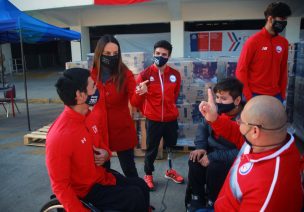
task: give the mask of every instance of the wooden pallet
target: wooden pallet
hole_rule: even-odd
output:
[[[45,146],[46,136],[48,131],[51,124],[48,125],[43,127],[39,129],[28,134],[24,135],[24,145],[34,146],[38,146],[43,147]]]

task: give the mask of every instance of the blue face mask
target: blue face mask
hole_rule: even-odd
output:
[[[99,93],[98,89],[96,89],[95,93],[92,95],[88,95],[88,96],[85,103],[89,105],[89,106],[93,106],[98,102],[100,94]]]
[[[154,56],[154,60],[153,58],[155,64],[157,65],[155,66],[161,67],[165,65],[167,62],[168,60],[169,59],[161,56]]]

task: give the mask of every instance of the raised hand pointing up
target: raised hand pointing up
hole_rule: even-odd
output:
[[[216,105],[213,98],[212,90],[209,87],[208,92],[208,101],[202,101],[199,106],[199,109],[201,113],[207,121],[212,122],[216,120],[218,116],[217,109]]]

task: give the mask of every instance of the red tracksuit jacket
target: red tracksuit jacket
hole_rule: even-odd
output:
[[[100,110],[99,114],[103,114],[106,118],[106,124],[104,120],[100,125],[102,130],[108,130],[108,142],[109,146],[112,151],[120,151],[132,149],[138,144],[136,133],[135,126],[130,114],[130,111],[128,105],[129,100],[131,99],[135,92],[135,88],[136,86],[134,76],[130,70],[126,70],[125,73],[125,80],[122,88],[120,92],[117,92],[116,87],[112,79],[107,80],[105,84],[98,80],[97,86],[101,95],[98,103],[96,109]],[[92,78],[96,83],[97,74],[97,70],[93,68],[91,74]]]
[[[231,168],[219,195],[215,203],[215,211],[242,211],[246,212],[251,211],[274,211],[278,212],[282,211],[301,211],[303,198],[303,191],[301,185],[301,179],[300,175],[301,169],[301,160],[300,155],[295,145],[293,135],[288,135],[289,139],[285,145],[281,147],[264,152],[258,153],[253,153],[249,145],[245,143],[239,131],[239,126],[234,122],[219,117],[215,122],[211,123],[212,129],[225,138],[238,146],[242,145],[240,152]]]
[[[273,37],[264,27],[262,30],[248,39],[244,45],[238,63],[236,73],[237,78],[244,84],[243,92],[247,101],[252,97],[252,93],[254,93],[275,96],[276,94],[280,94],[284,100],[286,97],[286,93],[288,70],[287,72],[288,49],[288,41],[283,37],[279,35]]]
[[[106,171],[103,167],[95,166],[93,150],[93,144],[99,140],[100,133],[98,131],[97,124],[94,124],[93,120],[94,116],[84,116],[65,106],[64,110],[49,129],[46,141],[46,164],[50,178],[52,189],[58,199],[63,205],[68,212],[81,211],[88,211],[88,209],[84,208],[78,198],[83,198],[89,191],[94,184],[97,183],[104,185],[116,185],[116,180],[114,176]],[[106,149],[110,155],[110,151],[106,146],[101,144],[101,148]]]
[[[158,68],[153,64],[139,74],[137,81],[136,79],[137,84],[144,81],[149,80],[148,87],[148,92],[141,96],[135,94],[132,102],[132,104],[142,108],[143,115],[149,119],[154,121],[163,122],[167,122],[176,120],[179,114],[176,106],[176,102],[179,94],[180,89],[181,81],[180,73],[176,70],[172,68],[167,65],[165,69],[163,74],[161,74]]]

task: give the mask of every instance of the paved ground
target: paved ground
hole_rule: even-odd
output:
[[[23,146],[23,136],[28,133],[25,102],[23,103],[24,96],[23,81],[23,77],[18,75],[13,78],[17,89],[18,106],[21,113],[14,118],[10,115],[7,119],[4,110],[0,106],[0,204],[0,211],[11,212],[23,211],[27,212],[38,211],[42,204],[47,201],[51,192],[49,181],[45,166],[45,149],[42,147]],[[174,212],[185,211],[184,206],[184,202],[185,184],[179,185],[167,180],[163,177],[167,166],[166,160],[158,160],[155,165],[156,169],[154,173],[157,191],[151,192],[151,204],[156,207],[156,212],[161,211]],[[48,99],[56,99],[57,96],[53,85],[61,73],[56,72],[40,73],[28,73],[28,95],[31,102],[38,102],[47,102]],[[59,114],[63,107],[61,104],[48,103],[49,104],[34,103],[30,103],[29,106],[31,122],[31,129],[34,130],[42,127],[52,122]],[[185,177],[188,169],[187,164],[187,155],[183,154],[175,154],[174,165]],[[136,158],[136,164],[140,175],[143,176],[143,158]],[[117,170],[121,171],[116,157],[112,158],[112,167]],[[165,205],[161,205],[163,197]]]

